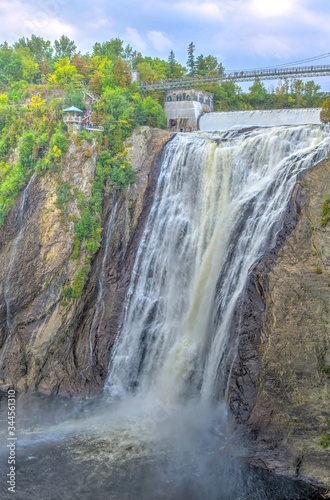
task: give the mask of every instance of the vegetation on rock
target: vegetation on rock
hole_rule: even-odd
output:
[[[328,434],[322,434],[320,443],[319,443],[324,449],[329,447],[330,445],[330,435]],[[327,421],[327,426],[330,427],[330,420]]]
[[[326,225],[330,220],[330,194],[326,194],[328,195],[325,195],[324,200],[322,207],[321,216],[321,227],[325,227]]]

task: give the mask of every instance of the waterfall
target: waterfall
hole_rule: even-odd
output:
[[[16,257],[17,251],[23,235],[24,227],[23,223],[24,221],[25,208],[26,196],[29,190],[31,184],[34,178],[35,174],[33,174],[23,192],[20,204],[18,216],[18,223],[19,231],[14,243],[13,249],[11,253],[7,277],[5,284],[4,294],[4,298],[6,306],[6,321],[8,332],[7,338],[3,347],[0,358],[0,369],[2,368],[3,362],[4,357],[8,347],[9,341],[11,337],[12,328],[11,319],[11,311],[10,296],[12,276],[13,266],[16,261]]]
[[[266,249],[272,248],[281,227],[281,216],[287,205],[299,172],[326,158],[329,153],[330,140],[322,126],[296,126],[254,130],[242,132],[179,134],[167,145],[154,201],[136,258],[121,331],[118,336],[111,360],[105,389],[114,396],[134,391],[141,395],[151,394],[176,402],[197,398],[208,402],[215,397],[229,337],[235,334],[232,330],[235,310],[247,283],[250,270]]]

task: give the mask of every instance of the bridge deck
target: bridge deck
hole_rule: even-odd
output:
[[[192,77],[184,79],[179,79],[170,81],[154,82],[153,83],[145,82],[140,83],[142,90],[155,89],[163,90],[181,88],[194,87],[204,85],[215,84],[227,81],[243,82],[244,81],[254,81],[257,77],[261,80],[271,80],[291,77],[298,78],[315,77],[330,76],[330,65],[314,65],[312,66],[281,68],[260,70],[242,71],[238,71],[227,73],[220,75],[200,77]]]

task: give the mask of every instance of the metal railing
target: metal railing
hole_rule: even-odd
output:
[[[65,122],[82,123],[82,117],[75,117],[65,116],[64,114],[63,119],[64,123]]]
[[[280,67],[267,69],[234,71],[216,75],[207,75],[203,77],[199,76],[187,78],[175,79],[171,79],[163,81],[151,82],[140,82],[141,90],[156,89],[163,89],[161,90],[189,87],[199,85],[206,85],[212,83],[220,83],[224,81],[252,81],[256,78],[262,79],[275,79],[288,77],[325,76],[330,75],[330,65],[314,65],[310,66],[298,66],[286,68],[282,68]]]
[[[93,126],[89,127],[87,126],[82,127],[86,130],[91,131],[99,131],[103,132],[104,131],[104,127],[97,127]]]
[[[80,125],[80,128],[89,131],[99,131],[103,132],[105,128],[100,126],[98,127],[86,124],[83,123],[83,117],[68,117],[64,116],[62,120],[66,123],[71,123]]]

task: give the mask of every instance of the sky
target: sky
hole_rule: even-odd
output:
[[[330,7],[329,0],[180,0],[174,1],[162,0],[0,0],[0,42],[6,41],[11,43],[23,36],[29,36],[33,33],[52,41],[64,34],[75,40],[79,50],[84,53],[91,50],[96,41],[102,42],[118,36],[143,54],[167,60],[170,50],[174,50],[177,60],[185,66],[187,59],[187,49],[190,42],[194,42],[196,48],[195,55],[215,55],[223,64],[226,70],[256,68],[299,60],[330,52]],[[324,90],[330,90],[330,76],[318,80]]]

